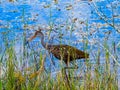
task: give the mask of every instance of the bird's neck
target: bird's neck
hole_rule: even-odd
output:
[[[48,43],[44,42],[44,36],[45,35],[41,36],[41,43],[43,47],[47,49],[47,44]]]

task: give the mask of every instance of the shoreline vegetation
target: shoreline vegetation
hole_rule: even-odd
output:
[[[41,54],[39,58],[40,58],[39,61],[40,63],[38,64],[39,68],[37,71],[36,66],[37,65],[35,65],[31,67],[24,68],[24,70],[20,71],[17,67],[16,57],[14,53],[14,49],[12,48],[9,48],[8,47],[6,55],[7,55],[6,61],[7,59],[6,67],[4,73],[4,74],[1,78],[1,84],[0,86],[1,90],[7,90],[11,89],[16,90],[53,90],[74,90],[95,90],[101,89],[100,90],[104,89],[108,90],[119,90],[119,86],[118,82],[119,80],[117,74],[117,67],[115,66],[112,67],[109,61],[109,54],[105,50],[106,54],[105,61],[107,62],[104,64],[98,64],[97,62],[94,64],[89,63],[89,61],[87,62],[83,62],[81,63],[85,63],[83,67],[86,67],[86,69],[87,70],[83,71],[84,69],[83,68],[79,68],[76,73],[76,70],[66,70],[68,76],[69,73],[70,75],[70,77],[68,77],[69,83],[69,84],[64,75],[66,74],[60,70],[59,72],[58,72],[53,76],[52,72],[49,72],[45,70],[44,63],[46,56]],[[113,71],[110,70],[113,69]]]

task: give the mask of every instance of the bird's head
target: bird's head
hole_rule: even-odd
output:
[[[44,36],[42,32],[41,33],[41,29],[37,30],[36,30],[33,36],[31,36],[28,40],[28,42],[33,40],[35,38],[39,36],[40,38]]]

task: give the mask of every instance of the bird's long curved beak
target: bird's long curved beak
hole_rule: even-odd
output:
[[[32,36],[27,40],[25,44],[27,44],[31,41],[37,36],[34,35]]]
[[[36,36],[37,35],[35,35],[31,36],[28,40],[28,42],[32,41]]]
[[[34,35],[30,37],[25,43],[25,45],[29,43],[31,41],[37,36]]]

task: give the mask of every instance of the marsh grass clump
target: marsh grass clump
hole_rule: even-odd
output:
[[[5,76],[3,77],[1,77],[1,90],[11,90],[9,89],[16,90],[53,90],[86,90],[103,90],[118,90],[118,84],[117,73],[110,70],[111,68],[109,60],[110,56],[109,52],[106,50],[104,51],[105,55],[105,61],[104,65],[98,65],[98,63],[97,61],[95,65],[91,63],[89,62],[91,61],[86,62],[86,70],[83,74],[83,72],[79,70],[79,73],[82,73],[82,78],[79,77],[75,77],[76,76],[75,70],[66,70],[70,72],[69,82],[69,86],[64,76],[64,74],[62,71],[56,74],[56,77],[52,77],[51,74],[51,73],[46,72],[44,68],[44,63],[46,56],[41,54],[40,56],[40,60],[41,62],[39,65],[40,67],[37,71],[35,66],[29,68],[29,67],[23,70],[25,71],[20,71],[17,67],[17,62],[14,49],[12,48],[14,47],[9,47],[6,51],[6,67]],[[94,69],[92,68],[90,67],[94,67]],[[102,67],[102,71],[101,69]],[[74,76],[75,78],[73,78]],[[107,48],[107,45],[106,46]]]

